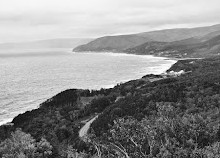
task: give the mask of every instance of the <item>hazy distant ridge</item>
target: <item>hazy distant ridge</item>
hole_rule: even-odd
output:
[[[191,28],[185,28],[171,29],[155,31],[141,33],[128,35],[111,36],[107,36],[96,39],[92,41],[87,44],[81,45],[73,49],[73,51],[77,52],[90,51],[113,51],[117,52],[126,51],[130,48],[134,48],[147,42],[157,41],[155,42],[171,42],[178,41],[185,42],[180,40],[183,40],[193,38],[193,43],[198,38],[199,38],[199,42],[202,42],[202,38],[200,37],[204,37],[203,41],[210,39],[219,33],[220,33],[220,24],[216,25],[203,27]],[[134,53],[137,54],[139,53]]]
[[[89,42],[93,39],[85,38],[62,38],[58,39],[54,39],[42,40],[26,42],[14,43],[0,43],[0,50],[17,49],[35,49],[52,48],[71,48],[81,44],[84,44]]]
[[[220,31],[216,32],[215,31],[215,34],[212,33],[207,35],[198,37],[194,37],[178,41],[170,42],[156,42],[158,41],[147,42],[138,46],[125,50],[124,52],[133,54],[146,55],[162,56],[169,57],[176,57],[180,58],[185,57],[204,57],[220,55]]]

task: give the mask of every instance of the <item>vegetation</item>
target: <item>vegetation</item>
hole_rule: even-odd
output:
[[[125,52],[134,54],[149,55],[161,56],[172,57],[180,58],[187,57],[207,57],[219,55],[220,47],[220,37],[219,33],[220,32],[216,33],[214,37],[210,36],[210,34],[200,37],[195,37],[173,42],[161,42],[155,41],[147,42],[136,47],[125,50]]]
[[[85,51],[92,52],[90,51],[99,52],[123,52],[135,54],[149,54],[161,56],[178,57],[196,57],[200,56],[204,57],[211,56],[218,54],[220,49],[219,37],[220,33],[220,24],[217,25],[204,27],[194,28],[188,29],[190,28],[160,30],[156,31],[146,32],[135,34],[124,35],[112,36],[105,36],[94,40],[86,44],[78,46],[72,50],[75,52],[87,52]]]
[[[215,58],[180,60],[170,68],[167,72],[185,70],[181,76],[169,76],[164,78],[159,75],[147,75],[142,78],[118,85],[111,89],[102,89],[98,91],[80,90],[74,89],[64,91],[41,104],[39,108],[19,115],[12,121],[13,126],[5,125],[0,127],[0,153],[5,157],[9,154],[18,154],[13,157],[35,157],[33,155],[45,153],[44,157],[56,157],[60,158],[71,157],[83,157],[134,158],[138,157],[149,158],[170,158],[174,157],[185,158],[216,158],[220,156],[220,129],[219,125],[220,121],[220,57]],[[92,123],[90,132],[86,141],[79,138],[78,131],[82,126],[84,121],[96,115],[100,116]],[[154,78],[158,79],[152,82],[148,78]],[[15,146],[11,144],[20,144]],[[16,130],[19,128],[23,130]]]
[[[49,157],[52,153],[52,147],[48,141],[47,143],[47,140],[43,138],[38,142],[34,141],[36,140],[32,138],[30,134],[27,134],[23,132],[19,129],[16,130],[16,131],[12,133],[10,138],[7,139],[0,144],[0,156],[4,158],[45,158]]]

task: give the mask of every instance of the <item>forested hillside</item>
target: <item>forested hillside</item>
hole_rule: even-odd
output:
[[[134,34],[125,35],[111,36],[106,36],[98,38],[86,44],[78,46],[72,50],[75,52],[83,52],[87,51],[102,52],[127,52],[128,49],[136,47],[141,45],[147,42],[163,42],[172,44],[173,41],[176,45],[175,41],[181,41],[182,44],[184,40],[187,40],[188,44],[192,44],[192,41],[200,42],[201,44],[204,40],[208,40],[218,35],[220,35],[220,26],[219,24],[217,25],[203,27],[191,28],[178,28],[153,31]],[[138,54],[141,52],[135,51],[136,52],[131,51],[128,51],[131,53]],[[189,43],[188,39],[193,39]]]
[[[1,157],[6,157],[22,155],[28,157],[27,155],[34,157],[73,157],[77,155],[80,157],[124,157],[128,158],[147,157],[168,157],[195,158],[202,157],[206,158],[213,157],[220,154],[220,131],[219,127],[220,119],[220,57],[215,58],[180,60],[169,69],[166,74],[156,75],[147,75],[142,78],[118,85],[111,89],[102,89],[98,91],[81,90],[73,89],[67,90],[58,94],[52,98],[41,104],[39,108],[19,115],[9,124],[1,126],[0,131],[0,153]],[[100,115],[92,124],[89,135],[84,140],[78,136],[79,130],[85,122],[96,115]],[[11,147],[11,142],[15,142],[16,146]],[[30,150],[26,146],[33,146]]]
[[[208,35],[200,37],[201,38],[191,38],[179,41],[171,42],[160,42],[154,41],[145,43],[136,47],[125,50],[126,53],[129,53],[143,55],[152,55],[156,56],[173,57],[181,58],[186,57],[208,57],[220,55],[220,35],[215,35],[213,38],[213,34],[208,34]]]

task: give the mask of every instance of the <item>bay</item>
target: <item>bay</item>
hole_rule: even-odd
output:
[[[9,54],[0,55],[0,124],[3,124],[12,120],[17,115],[24,112],[38,107],[40,103],[50,98],[56,94],[67,89],[73,88],[92,89],[109,88],[119,83],[139,78],[147,74],[159,74],[166,71],[170,66],[176,62],[175,60],[167,60],[166,58],[149,56],[133,55],[114,53],[74,53],[69,50],[62,50],[38,50],[34,52],[24,51],[24,53],[8,55]]]

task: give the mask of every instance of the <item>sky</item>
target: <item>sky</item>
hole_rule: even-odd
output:
[[[94,38],[107,35],[112,35],[136,33],[169,28],[192,27],[211,25],[220,23],[220,0],[0,0],[0,43],[11,42],[18,42],[58,38]]]

